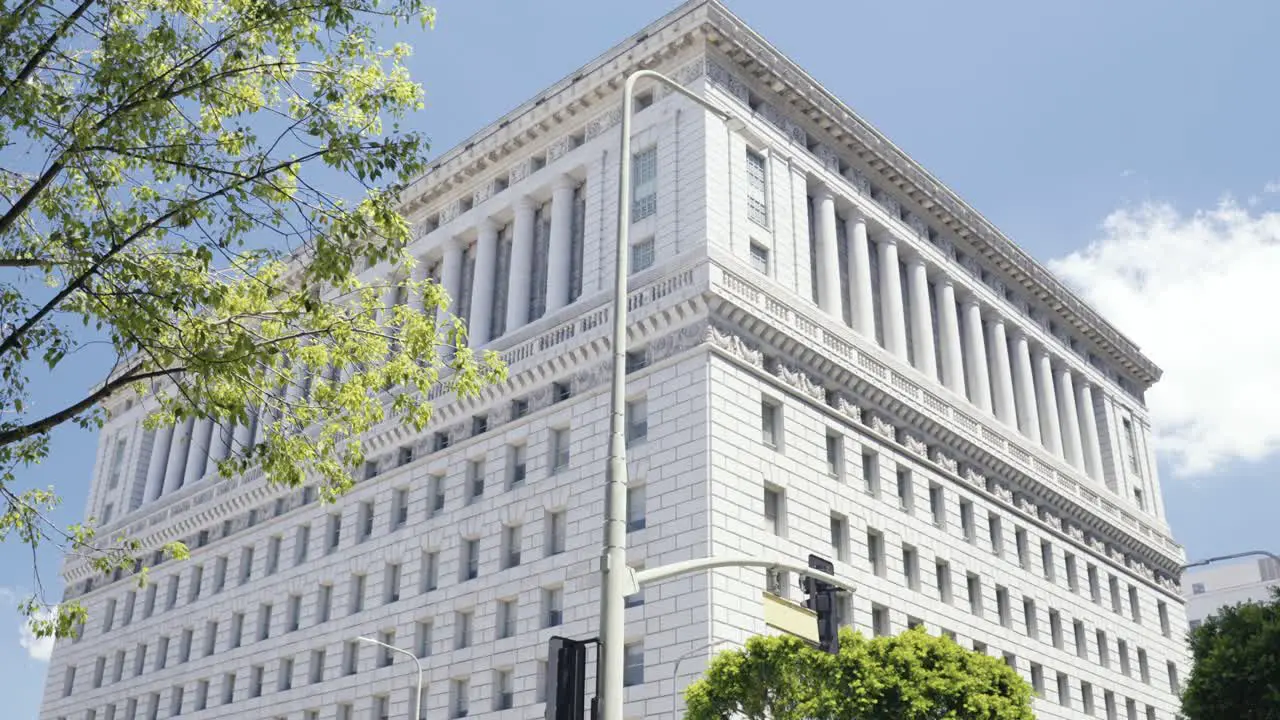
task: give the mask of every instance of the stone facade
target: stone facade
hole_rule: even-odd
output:
[[[383,638],[424,657],[427,717],[540,717],[546,642],[551,635],[594,636],[607,426],[608,339],[617,171],[617,73],[653,65],[748,122],[738,135],[676,93],[656,92],[636,115],[633,150],[654,153],[653,211],[632,227],[629,559],[645,568],[719,552],[826,554],[861,588],[842,608],[847,621],[864,632],[896,632],[915,623],[1006,659],[1040,688],[1039,717],[1174,717],[1176,679],[1186,674],[1184,604],[1171,578],[1184,559],[1164,520],[1142,393],[1159,371],[1079,301],[1066,297],[1057,316],[1009,290],[1049,276],[1029,259],[1007,271],[979,264],[981,245],[1021,251],[976,222],[944,187],[925,210],[919,188],[895,184],[849,153],[849,138],[867,138],[863,121],[849,114],[839,135],[790,109],[797,97],[834,113],[835,106],[719,4],[689,3],[509,116],[483,142],[446,153],[405,205],[418,234],[415,251],[482,325],[503,315],[480,339],[509,362],[510,381],[468,402],[437,392],[434,424],[419,436],[391,423],[369,435],[370,474],[337,506],[322,506],[309,491],[269,489],[256,473],[228,481],[213,478],[208,460],[254,429],[204,426],[142,430],[145,405],[117,405],[102,437],[87,513],[153,547],[178,538],[192,544],[191,560],[158,564],[143,590],[128,577],[102,578],[72,560],[63,568],[69,591],[89,606],[91,620],[80,639],[57,644],[41,717],[99,720],[184,716],[348,720],[405,715],[411,703],[412,663],[351,642],[360,635]],[[762,592],[798,598],[797,579],[756,570],[722,570],[648,586],[627,613],[631,718],[665,715],[715,651],[764,631]],[[1042,375],[1019,365],[1021,347],[1045,361]],[[984,377],[993,386],[982,396],[967,377]],[[510,263],[495,259],[509,240]]]

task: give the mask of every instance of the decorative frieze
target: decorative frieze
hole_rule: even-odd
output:
[[[954,474],[958,474],[958,464],[956,460],[939,448],[933,448],[930,453],[930,459],[945,470]]]
[[[778,360],[774,360],[769,369],[771,373],[792,387],[807,395],[821,401],[825,401],[825,388],[812,379],[809,375],[800,370],[793,368]]]
[[[592,119],[586,126],[585,137],[589,140],[602,134],[621,122],[621,107],[614,107]]]
[[[548,147],[546,155],[546,161],[549,164],[562,157],[574,148],[574,139],[572,135],[565,135],[555,141]]]
[[[514,164],[509,171],[508,176],[508,185],[513,186],[528,177],[533,172],[533,162],[532,158],[526,158]]]
[[[928,449],[926,442],[920,437],[913,433],[903,432],[903,445],[911,452],[922,457],[927,457]]]
[[[461,199],[455,199],[442,208],[439,213],[439,223],[443,225],[457,218],[462,212],[462,203]]]
[[[853,168],[848,168],[844,171],[843,175],[851,184],[856,191],[865,196],[871,195],[871,187],[870,180],[861,172]]]
[[[840,161],[837,152],[832,148],[824,144],[819,144],[815,149],[814,153],[824,168],[832,172],[838,173]]]
[[[744,103],[749,103],[749,92],[746,84],[726,69],[713,61],[707,60],[707,75],[711,82],[719,86]]]
[[[1002,483],[994,483],[992,489],[993,494],[1000,500],[1006,503],[1013,503],[1014,498],[1014,494],[1008,486]]]
[[[709,325],[705,320],[685,326],[675,331],[662,336],[649,343],[645,350],[647,354],[646,364],[651,364],[682,353],[706,342],[706,333]]]
[[[962,479],[977,487],[985,488],[986,484],[986,476],[971,466],[966,465],[961,474]]]
[[[719,330],[713,325],[708,325],[706,331],[706,342],[728,352],[739,359],[753,366],[763,368],[764,363],[763,354],[757,350],[749,346],[737,335]]]
[[[473,206],[477,206],[490,199],[495,194],[495,184],[493,180],[483,183],[473,191],[472,200]]]
[[[688,85],[694,82],[706,73],[706,65],[708,61],[705,55],[699,55],[699,56],[676,71],[672,76],[676,81],[683,85]]]
[[[901,218],[901,207],[899,201],[893,196],[881,190],[873,190],[872,195],[872,199],[884,209],[889,215],[895,219]]]
[[[837,411],[852,419],[856,423],[863,424],[863,410],[857,405],[844,393],[836,393],[833,404]]]
[[[1065,531],[1070,538],[1078,542],[1085,542],[1085,534],[1082,528],[1077,523],[1066,523]]]
[[[927,222],[921,217],[914,213],[907,213],[907,224],[918,237],[927,241],[929,237],[929,228]]]
[[[890,440],[895,440],[896,431],[893,425],[878,411],[865,411],[864,417],[872,431]]]
[[[1019,494],[1016,499],[1016,505],[1018,509],[1025,513],[1034,517],[1037,513],[1037,506],[1033,500],[1028,496],[1024,494]]]

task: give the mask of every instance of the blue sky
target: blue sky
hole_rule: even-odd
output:
[[[1086,0],[1070,3],[809,0],[803,3],[728,0],[734,11],[1044,263],[1060,272],[1167,371],[1149,399],[1159,431],[1161,469],[1170,523],[1192,558],[1260,547],[1280,550],[1273,509],[1279,505],[1280,414],[1266,401],[1280,396],[1280,325],[1266,311],[1280,267],[1280,137],[1273,129],[1278,102],[1270,90],[1280,54],[1271,30],[1280,22],[1280,3],[1244,0],[1222,4]],[[418,48],[411,67],[428,92],[428,106],[418,120],[439,153],[672,8],[674,1],[440,0],[437,29],[408,38]],[[45,668],[23,645],[12,593],[31,588],[31,555],[11,544],[0,548],[0,684],[10,718],[36,718]],[[97,439],[89,433],[66,429],[55,436],[52,459],[20,477],[28,485],[54,485],[67,499],[59,520],[74,523],[83,507]],[[59,382],[36,389],[47,399],[98,379],[94,357],[74,359]],[[45,581],[55,589],[59,558],[47,553],[38,560]]]

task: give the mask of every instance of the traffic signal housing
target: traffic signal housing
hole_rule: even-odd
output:
[[[839,626],[836,608],[838,593],[843,592],[831,584],[806,576],[804,580],[804,591],[807,596],[805,605],[817,615],[819,646],[823,651],[832,654],[839,654]],[[810,568],[830,575],[834,575],[834,566],[831,561],[814,554],[810,554],[808,564]]]
[[[585,707],[586,659],[586,648],[592,641],[579,641],[554,635],[549,642],[547,674],[548,691],[546,697],[545,720],[583,720]]]

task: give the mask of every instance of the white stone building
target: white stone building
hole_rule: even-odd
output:
[[[1008,661],[1036,685],[1040,718],[1173,718],[1184,664],[1184,602],[1171,576],[1185,560],[1165,521],[1143,394],[1160,372],[1135,346],[942,184],[714,0],[695,0],[678,8],[446,153],[409,193],[405,209],[420,232],[414,251],[454,295],[476,342],[501,351],[510,367],[510,382],[476,401],[440,396],[434,426],[421,436],[390,424],[368,438],[375,464],[340,506],[322,506],[310,491],[274,491],[253,475],[229,483],[212,478],[206,458],[254,430],[198,424],[152,433],[140,429],[147,408],[120,403],[104,430],[87,513],[156,547],[175,538],[191,543],[191,560],[159,564],[147,589],[67,563],[68,594],[87,602],[92,620],[80,639],[56,645],[41,717],[74,720],[259,717],[310,720],[403,717],[411,705],[412,663],[352,640],[369,633],[426,656],[425,717],[541,717],[546,642],[553,633],[586,639],[595,633],[607,417],[608,344],[621,81],[639,67],[663,71],[747,123],[742,133],[660,86],[642,91],[636,115],[629,372],[630,553],[634,565],[655,565],[720,552],[826,553],[861,588],[841,609],[862,632],[895,633],[917,623]],[[798,599],[797,579],[754,570],[724,570],[650,586],[628,611],[628,715],[671,718],[674,699],[717,649],[766,631],[764,590]]]
[[[1193,630],[1206,619],[1224,607],[1241,603],[1269,602],[1272,597],[1272,588],[1280,585],[1280,563],[1271,557],[1189,569],[1182,578],[1182,588],[1185,596],[1188,627]]]

